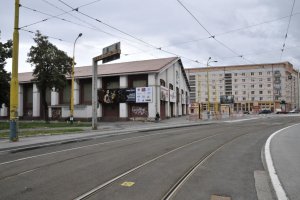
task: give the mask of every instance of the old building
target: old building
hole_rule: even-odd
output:
[[[170,117],[175,117],[187,114],[188,107],[189,85],[187,77],[180,58],[176,57],[167,58],[139,61],[111,64],[98,65],[98,78],[97,82],[98,92],[98,117],[103,120],[117,120],[142,119],[153,120],[158,112],[162,119]],[[89,120],[92,116],[92,66],[75,67],[74,108],[74,119]],[[42,117],[43,113],[40,94],[36,85],[32,80],[32,73],[19,73],[19,115],[21,119],[38,119]],[[68,80],[63,91],[57,92],[50,90],[46,91],[46,100],[49,106],[49,117],[52,119],[68,119],[70,115],[70,110],[71,78],[67,76]],[[1,113],[2,117],[8,114],[4,107]]]
[[[220,99],[227,97],[233,98],[231,105],[234,111],[250,111],[257,112],[265,109],[274,111],[274,109],[283,109],[282,101],[286,102],[284,108],[287,112],[295,108],[299,108],[299,77],[298,72],[294,69],[292,64],[288,62],[282,62],[280,63],[260,64],[229,66],[225,66],[185,69],[189,78],[191,88],[190,97],[191,102],[200,103],[203,110],[207,110],[207,106],[210,105],[210,110],[213,111],[221,108]]]

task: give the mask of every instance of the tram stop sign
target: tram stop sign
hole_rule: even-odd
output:
[[[120,46],[120,42],[113,44],[107,47],[103,48],[102,53],[103,54],[96,57],[94,57],[94,61],[96,62],[102,60],[103,63],[106,63],[120,58],[121,51]]]

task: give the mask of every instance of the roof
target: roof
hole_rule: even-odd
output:
[[[293,65],[287,61],[286,62],[270,63],[249,64],[242,65],[238,65],[220,66],[213,66],[198,68],[187,68],[185,69],[186,71],[191,73],[195,72],[204,71],[206,72],[207,70],[210,71],[220,71],[227,70],[244,69],[258,69],[268,67],[272,67],[275,65],[281,65],[293,68]]]
[[[189,89],[189,83],[187,78],[181,61],[179,57],[171,57],[167,58],[162,58],[158,59],[146,60],[127,62],[110,64],[106,64],[98,65],[98,76],[117,76],[122,75],[139,74],[158,73],[172,64],[178,61],[180,63],[184,77]],[[74,74],[76,78],[92,77],[92,66],[86,66],[82,67],[74,67]],[[27,72],[25,73],[19,73],[19,82],[22,83],[31,82],[33,78],[32,72]]]

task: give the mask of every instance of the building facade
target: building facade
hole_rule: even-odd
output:
[[[97,82],[98,92],[98,118],[101,120],[113,121],[120,120],[153,120],[158,112],[162,119],[186,115],[188,110],[189,84],[187,77],[180,58],[176,57],[168,58],[110,64],[99,65]],[[90,120],[92,117],[92,66],[76,67],[75,72],[74,101],[74,118],[80,120]],[[33,81],[32,73],[19,73],[19,107],[18,114],[21,119],[36,119],[43,118],[44,113],[39,90]],[[70,112],[71,77],[67,77],[66,87],[60,92],[50,89],[46,91],[46,100],[49,107],[48,111],[50,119],[56,120],[69,119]],[[0,113],[2,117],[7,116],[8,110],[4,107]]]
[[[203,110],[208,110],[208,105],[210,105],[210,111],[219,111],[222,105],[220,100],[225,97],[229,97],[233,99],[231,105],[233,110],[237,112],[243,111],[258,112],[265,109],[275,111],[277,109],[281,109],[285,111],[289,111],[295,108],[299,108],[299,72],[294,69],[292,64],[288,62],[284,62],[280,63],[262,64],[249,65],[227,66],[199,68],[194,68],[186,69],[191,88],[190,99],[192,103],[200,103]],[[281,104],[285,101],[285,105]]]

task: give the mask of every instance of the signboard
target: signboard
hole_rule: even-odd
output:
[[[170,102],[176,102],[176,91],[170,89],[169,91],[170,93]]]
[[[160,98],[160,100],[165,101],[169,101],[169,89],[167,87],[161,86],[161,90],[160,95],[161,93]]]
[[[152,102],[153,98],[153,92],[152,87],[137,87],[136,90],[136,103],[141,103]]]
[[[103,63],[106,63],[120,58],[121,51],[120,46],[120,42],[113,44],[107,47],[103,48],[102,53],[103,54],[93,58],[94,62],[96,62],[102,60]]]
[[[118,103],[135,102],[136,100],[136,91],[137,90],[128,88],[126,89],[105,89],[107,90],[102,89],[98,90],[98,102],[100,103],[109,104]]]
[[[187,99],[185,94],[183,93],[181,96],[181,100],[182,104],[186,104],[186,99]]]
[[[233,104],[234,102],[234,96],[232,95],[221,95],[220,98],[220,103],[223,104]]]

